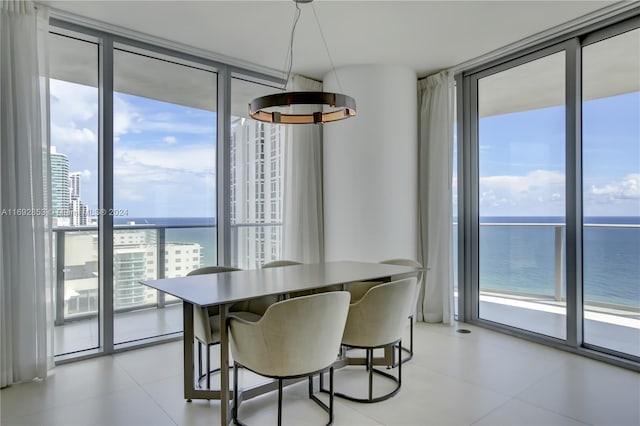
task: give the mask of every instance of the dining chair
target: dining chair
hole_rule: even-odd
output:
[[[368,396],[364,398],[355,397],[341,392],[335,392],[335,396],[358,402],[371,403],[385,400],[393,396],[400,390],[402,379],[402,361],[397,364],[397,377],[373,367],[373,349],[391,347],[398,350],[399,357],[401,352],[401,342],[406,314],[413,299],[417,279],[412,277],[377,285],[371,288],[360,300],[350,304],[348,315],[342,339],[342,346],[348,349],[364,349],[366,353],[366,359],[365,364],[369,374]],[[396,384],[395,388],[389,393],[373,397],[373,373],[392,380]],[[326,392],[324,388],[321,379],[321,391]]]
[[[228,322],[231,352],[234,360],[234,388],[233,421],[239,425],[238,414],[242,398],[239,391],[238,368],[245,368],[257,374],[278,380],[278,425],[282,425],[282,396],[283,380],[289,378],[308,377],[309,383],[308,393],[310,398],[324,409],[329,415],[329,425],[334,421],[333,363],[338,354],[349,307],[350,296],[347,292],[338,291],[293,298],[278,302],[270,306],[259,320],[254,321],[231,314]],[[313,375],[324,372],[329,369],[330,386],[328,406],[313,394]]]
[[[301,263],[296,261],[286,260],[276,260],[268,262],[267,262],[262,265],[262,268],[280,267],[285,266],[300,265]]]
[[[289,266],[300,265],[303,263],[295,261],[287,260],[276,260],[272,261],[263,264],[262,268],[268,268]],[[285,298],[290,298],[310,295],[315,293],[313,290],[305,290],[303,291],[299,291],[290,293],[282,296]]]
[[[392,276],[392,280],[396,280],[407,277],[414,276],[417,278],[416,283],[416,287],[414,291],[414,296],[408,316],[410,325],[409,348],[402,347],[402,351],[409,355],[404,358],[400,358],[399,362],[404,363],[412,359],[414,348],[414,317],[417,306],[417,300],[421,289],[423,285],[424,269],[422,264],[412,259],[402,258],[394,258],[380,261],[381,264],[386,264],[412,267],[417,269],[417,273],[410,273],[396,276]],[[393,367],[397,364],[394,362]]]
[[[198,343],[198,384],[206,377],[206,383],[207,389],[211,389],[211,375],[219,371],[220,368],[210,369],[210,348],[220,343],[219,314],[219,306],[203,307],[194,306],[193,313],[194,331],[194,335]],[[241,269],[228,266],[208,266],[190,271],[186,276],[192,276],[237,271]],[[245,309],[247,304],[241,303],[233,305],[230,309],[237,316],[249,319],[259,319],[262,313],[258,312],[251,312]],[[206,373],[203,373],[202,366],[202,353],[203,345],[206,349]]]

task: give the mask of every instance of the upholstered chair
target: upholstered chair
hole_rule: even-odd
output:
[[[298,262],[289,260],[277,260],[269,262],[268,262],[262,265],[262,268],[280,267],[285,266],[299,265],[302,263]]]
[[[299,265],[303,263],[289,260],[276,260],[263,264],[262,268],[266,268],[281,267]],[[282,296],[283,298],[287,298],[304,296],[309,295],[315,292],[312,290],[307,290],[303,291],[299,291],[290,293]]]
[[[260,375],[278,379],[278,425],[282,425],[282,395],[283,379],[309,376],[309,397],[329,413],[329,424],[333,423],[333,364],[337,357],[348,311],[350,297],[347,292],[339,291],[292,298],[271,305],[260,319],[255,321],[245,318],[239,318],[231,314],[228,320],[231,352],[234,360],[234,390],[233,421],[239,425],[238,414],[241,398],[238,380],[238,369],[242,367]],[[330,378],[329,405],[324,404],[313,393],[312,375],[324,372],[328,369]]]
[[[403,346],[401,350],[409,355],[404,358],[401,358],[401,362],[406,362],[413,358],[414,338],[414,317],[417,305],[417,301],[420,290],[423,285],[424,273],[423,265],[415,260],[403,258],[396,258],[381,261],[380,264],[386,264],[412,267],[417,269],[417,272],[400,275],[392,277],[392,280],[397,280],[403,278],[414,276],[417,278],[413,301],[408,315],[410,326],[410,331],[409,348]],[[393,366],[395,367],[395,362]]]
[[[373,367],[373,351],[377,348],[384,348],[390,346],[397,350],[400,357],[401,340],[405,323],[415,292],[416,278],[412,277],[377,285],[369,289],[363,297],[349,306],[349,312],[342,341],[343,346],[349,349],[354,348],[365,349],[366,355],[366,367],[369,373],[369,386],[367,398],[360,398],[336,392],[335,395],[352,401],[370,403],[385,400],[396,394],[401,387],[402,363],[397,363],[398,373],[396,377]],[[380,396],[373,396],[373,377],[374,373],[394,381],[396,385],[395,389],[388,393]]]
[[[220,368],[210,369],[210,348],[220,343],[219,314],[219,308],[216,306],[206,308],[194,306],[193,312],[194,330],[194,335],[198,344],[198,384],[206,377],[206,385],[209,390],[211,387],[211,374],[218,372]],[[238,268],[226,266],[207,266],[192,271],[187,274],[188,276],[209,274],[238,271]],[[242,302],[232,306],[230,311],[235,311],[236,316],[243,317],[252,320],[260,319],[261,312],[250,312],[246,310],[246,303]],[[203,345],[206,352],[206,372],[203,374],[202,363],[202,357]]]

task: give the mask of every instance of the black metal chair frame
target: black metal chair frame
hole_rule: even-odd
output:
[[[233,398],[232,419],[235,425],[245,426],[238,418],[238,412],[241,401],[240,394],[238,390],[238,369],[243,368],[261,376],[279,380],[278,381],[278,426],[282,426],[282,405],[283,381],[287,379],[294,379],[304,377],[308,377],[308,388],[309,398],[318,404],[329,416],[328,426],[332,425],[334,420],[334,382],[333,377],[334,371],[334,367],[332,366],[306,374],[290,376],[272,376],[262,374],[238,363],[234,362],[233,368],[234,372],[233,377]],[[329,404],[328,406],[316,396],[313,393],[313,376],[319,373],[321,382],[320,387],[320,391],[324,392],[329,394]],[[322,383],[323,373],[329,370],[330,388],[328,391],[322,389]]]
[[[211,389],[211,375],[219,372],[221,368],[210,369],[210,349],[212,346],[219,345],[220,342],[217,342],[208,344],[196,338],[198,345],[198,377],[197,382],[199,387],[201,387],[202,381],[206,376],[206,381],[207,389]],[[187,276],[194,275],[199,275],[238,271],[241,269],[235,267],[220,265],[216,265],[214,266],[208,266],[202,267],[188,273]],[[206,369],[207,373],[203,373],[202,368],[202,350],[203,344],[206,349]],[[186,401],[191,403],[191,398]]]
[[[210,356],[209,352],[212,346],[219,345],[219,342],[208,344],[205,343],[196,338],[198,346],[198,377],[197,382],[199,387],[203,386],[202,385],[202,381],[206,378],[206,389],[211,389],[211,375],[215,374],[220,372],[220,367],[210,369]],[[207,352],[206,361],[206,370],[208,373],[204,372],[203,374],[202,363],[202,352],[203,346]],[[233,368],[232,364],[229,368]]]
[[[390,346],[398,349],[398,356],[401,356],[402,349],[401,340],[397,340],[388,344],[372,347],[363,347],[359,346],[343,345],[347,349],[362,349],[366,350],[366,359],[365,366],[369,373],[368,398],[358,398],[339,392],[335,392],[335,396],[355,402],[368,403],[373,403],[383,401],[392,397],[398,393],[401,387],[402,369],[403,362],[397,362],[398,373],[397,377],[373,367],[373,350]],[[388,393],[377,397],[373,397],[373,372],[389,379],[396,383],[395,389]],[[328,392],[323,387],[323,377],[321,373],[320,378],[320,392]]]
[[[399,357],[402,361],[396,361],[388,368],[393,368],[397,367],[401,363],[405,363],[409,361],[413,358],[413,352],[414,344],[413,346],[414,328],[414,315],[409,315],[410,325],[409,348],[401,346],[401,351]],[[404,358],[402,358],[402,352],[409,354]]]

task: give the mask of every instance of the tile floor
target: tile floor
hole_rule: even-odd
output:
[[[416,356],[403,367],[403,389],[389,401],[366,405],[336,399],[336,425],[622,425],[640,426],[640,374],[509,336],[464,324],[472,334],[457,334],[454,327],[419,323],[416,327]],[[219,404],[215,401],[195,401],[188,404],[182,397],[182,342],[175,342],[56,367],[46,381],[12,386],[0,392],[0,422],[3,426],[30,425],[215,425],[219,422]],[[286,388],[283,423],[287,425],[318,425],[326,423],[326,414],[306,397],[306,382]],[[242,403],[240,418],[251,426],[276,424],[276,392]],[[364,392],[366,387],[365,373],[353,366],[336,372],[336,388],[353,392]],[[258,379],[242,372],[241,383],[252,382]],[[376,381],[380,390],[387,389],[384,383]]]

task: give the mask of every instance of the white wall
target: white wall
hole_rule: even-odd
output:
[[[346,260],[377,261],[389,258],[404,257],[415,259],[417,250],[417,75],[407,67],[390,65],[359,65],[336,69],[342,90],[338,86],[332,72],[324,76],[324,91],[343,92],[355,98],[357,109],[357,117],[325,125],[323,130],[324,140],[324,195],[325,261]]]

